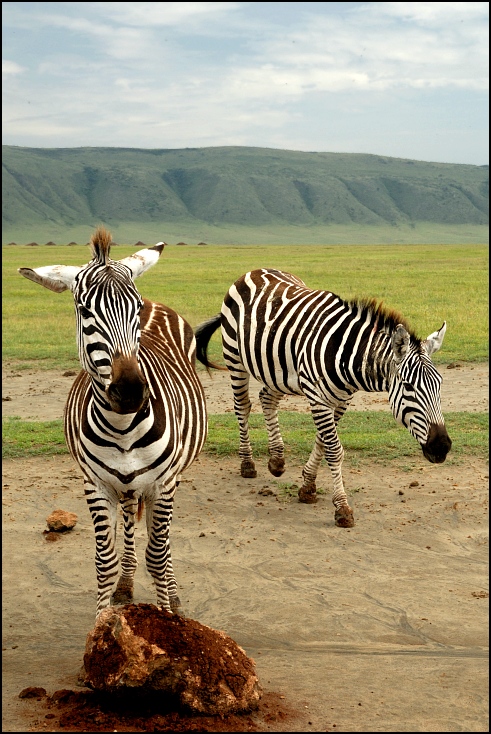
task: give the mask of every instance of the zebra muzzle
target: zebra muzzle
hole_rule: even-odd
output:
[[[444,425],[431,424],[429,429],[427,441],[425,445],[422,445],[422,450],[426,459],[432,463],[443,463],[445,460],[447,455],[451,448],[452,442]]]
[[[113,360],[112,369],[112,380],[106,390],[106,395],[112,410],[119,414],[129,414],[136,413],[145,408],[148,402],[150,394],[150,390],[145,377],[139,367],[136,357],[126,358],[120,356]]]

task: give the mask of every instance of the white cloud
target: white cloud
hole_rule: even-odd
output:
[[[13,61],[5,59],[2,59],[2,75],[8,76],[21,74],[25,71],[25,67],[23,67],[17,63]]]
[[[376,133],[367,129],[367,110],[377,130],[384,130],[388,109],[405,127],[408,108],[428,126],[442,127],[438,96],[467,95],[465,108],[458,97],[451,114],[466,121],[470,99],[481,110],[488,83],[488,3],[94,3],[8,3],[4,3],[4,76],[4,142],[34,145],[53,137],[53,145],[113,145],[151,147],[240,144],[320,150],[339,149],[350,144],[363,152],[363,138],[372,143]],[[397,142],[407,145],[411,136],[397,135]],[[462,146],[466,139],[460,128],[456,145]],[[401,150],[401,157],[416,157]],[[33,104],[40,115],[32,117]]]
[[[489,10],[488,3],[482,2],[387,2],[385,3],[376,3],[378,6],[385,6],[384,11],[388,14],[398,17],[418,21],[426,25],[437,23],[442,24],[454,23],[457,21],[481,20],[486,23],[488,18]]]
[[[101,13],[115,22],[136,26],[152,27],[159,26],[175,26],[187,23],[196,19],[205,18],[209,21],[211,15],[220,15],[240,7],[244,3],[230,2],[126,2],[119,3],[107,2],[85,4],[92,6],[95,12]]]

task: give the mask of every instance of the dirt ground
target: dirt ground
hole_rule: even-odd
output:
[[[300,505],[287,489],[301,480],[301,465],[290,463],[280,480],[268,474],[265,459],[257,460],[258,478],[241,479],[238,459],[217,459],[203,454],[184,476],[176,497],[171,537],[174,565],[185,615],[229,634],[254,660],[265,694],[258,712],[226,721],[182,718],[152,708],[137,722],[127,710],[110,714],[77,684],[87,632],[93,627],[96,591],[93,528],[83,495],[81,473],[69,456],[8,460],[3,463],[3,731],[212,731],[404,731],[439,732],[488,731],[488,465],[480,459],[431,465],[421,456],[412,469],[369,463],[343,472],[357,524],[350,531],[335,527],[327,466],[321,468],[318,485],[326,489],[316,505]],[[7,363],[3,370],[3,414],[35,420],[60,418],[73,377],[57,372],[20,372]],[[462,410],[488,411],[488,364],[462,365],[450,369],[441,366],[443,413]],[[232,410],[227,375],[201,373],[211,414]],[[152,584],[144,565],[145,530],[142,522],[136,532],[140,561],[135,587],[135,602],[156,602]],[[45,539],[46,517],[58,507],[78,514],[77,527],[50,543]],[[358,395],[353,402],[354,409],[388,409],[385,395]],[[77,692],[80,719],[65,716],[60,688]],[[19,692],[29,686],[43,687],[50,697],[19,699]],[[301,400],[287,397],[282,406],[289,410],[307,410]],[[253,404],[258,410],[257,387],[253,391]]]
[[[25,420],[53,420],[61,418],[68,393],[74,378],[79,370],[55,371],[16,370],[15,365],[5,362],[2,367],[2,400],[3,416],[17,416]],[[442,390],[442,407],[444,413],[458,411],[489,412],[489,363],[471,363],[457,362],[450,365],[439,366],[439,370],[443,377]],[[233,411],[233,401],[228,372],[212,371],[210,376],[204,370],[199,372],[205,391],[209,414],[221,414]],[[390,410],[385,393],[366,393],[359,391],[352,400],[350,410]],[[308,407],[304,398],[293,396],[286,396],[281,403],[281,409],[308,413]],[[251,380],[250,391],[254,412],[261,412],[258,394],[261,386],[256,380]]]

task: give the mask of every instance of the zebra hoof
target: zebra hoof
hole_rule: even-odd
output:
[[[241,464],[241,468],[240,473],[243,478],[257,478],[257,472],[255,469],[255,465],[253,461],[249,460],[244,460]]]
[[[170,596],[169,598],[169,602],[171,610],[173,613],[177,613],[178,610],[181,605],[181,604],[180,600],[178,596]]]
[[[348,528],[352,528],[355,524],[354,519],[353,512],[349,506],[344,505],[335,511],[335,525],[339,527]]]
[[[317,503],[318,499],[316,492],[316,487],[314,483],[304,485],[299,489],[298,494],[299,502],[309,504],[313,504]]]
[[[133,602],[133,582],[126,580],[120,578],[117,585],[116,589],[112,597],[112,605],[127,604]]]
[[[273,457],[268,460],[268,468],[270,472],[273,476],[279,477],[284,473],[285,469],[285,463],[284,458]]]

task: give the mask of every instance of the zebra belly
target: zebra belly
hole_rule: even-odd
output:
[[[299,381],[292,354],[287,352],[280,355],[271,348],[271,325],[265,325],[262,331],[261,343],[262,349],[255,351],[254,346],[259,338],[254,327],[250,326],[250,330],[244,331],[238,323],[233,339],[222,329],[222,336],[224,347],[223,353],[225,362],[231,372],[244,370],[260,383],[281,394],[303,394]],[[237,355],[241,366],[237,368]],[[228,350],[230,350],[230,359],[228,359]]]

